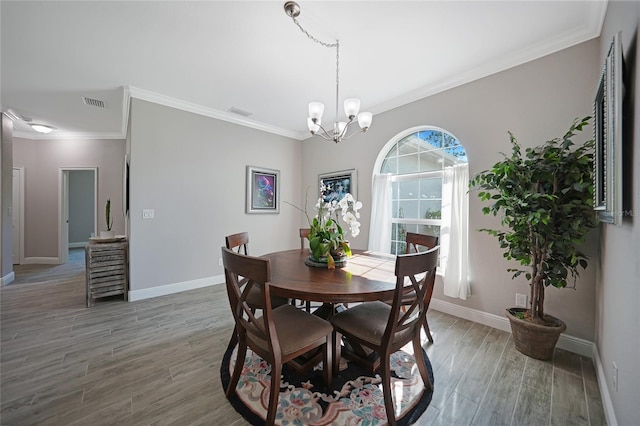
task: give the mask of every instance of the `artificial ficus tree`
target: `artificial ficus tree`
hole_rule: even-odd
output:
[[[590,117],[580,119],[576,119],[562,138],[555,138],[535,148],[526,148],[524,152],[513,134],[509,132],[512,149],[511,156],[504,155],[504,159],[489,169],[473,177],[470,182],[470,188],[477,189],[480,199],[492,203],[482,209],[484,214],[500,215],[504,229],[480,229],[497,238],[506,258],[515,260],[527,268],[508,268],[514,278],[524,274],[530,282],[531,302],[528,317],[535,323],[544,324],[545,287],[550,285],[561,288],[566,287],[569,276],[575,280],[579,274],[579,268],[587,268],[587,257],[578,250],[587,232],[598,223],[593,210],[593,159],[594,141],[590,140],[578,146],[571,139],[587,125]]]

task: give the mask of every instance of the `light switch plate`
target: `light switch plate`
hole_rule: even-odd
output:
[[[153,219],[154,217],[154,210],[152,209],[143,209],[142,215],[143,219]]]

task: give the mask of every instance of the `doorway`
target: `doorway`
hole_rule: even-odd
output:
[[[13,204],[12,211],[13,243],[13,264],[16,265],[23,263],[24,259],[24,167],[13,167],[13,191],[12,200]]]
[[[83,247],[88,242],[90,237],[95,235],[97,228],[97,168],[62,168],[58,170],[60,175],[59,186],[59,263],[64,264],[69,260],[69,248],[76,248]]]

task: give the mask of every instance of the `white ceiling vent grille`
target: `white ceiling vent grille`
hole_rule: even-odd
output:
[[[105,108],[105,102],[101,100],[96,99],[83,96],[82,98],[85,105],[96,107],[99,108]]]
[[[254,113],[246,111],[232,106],[228,111],[229,112],[240,115],[246,117],[248,117],[252,115]]]

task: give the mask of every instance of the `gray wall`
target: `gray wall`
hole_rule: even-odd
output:
[[[3,114],[0,114],[1,120],[0,149],[0,237],[0,278],[4,278],[9,279],[8,275],[13,272],[12,249],[13,238],[12,219],[12,210],[13,202],[12,198],[13,164],[12,160],[13,154],[13,141],[12,137],[13,127],[13,121],[8,118]]]
[[[69,243],[86,243],[89,239],[92,233],[98,232],[94,228],[94,217],[95,213],[94,194],[94,172],[86,170],[69,171]]]
[[[508,129],[516,135],[523,146],[534,146],[554,137],[562,136],[575,118],[591,115],[593,98],[600,69],[598,54],[599,45],[596,39],[537,60],[386,112],[375,116],[370,131],[338,144],[323,142],[313,138],[303,142],[304,186],[316,190],[317,174],[354,167],[358,169],[358,197],[363,203],[361,236],[351,240],[355,248],[367,248],[371,200],[371,182],[374,164],[382,147],[399,132],[418,125],[433,125],[446,129],[459,139],[467,151],[471,175],[488,168],[501,158],[499,152],[510,150]],[[486,227],[500,227],[499,219],[481,214],[482,202],[472,193],[469,206],[471,297],[464,301],[443,296],[442,282],[437,282],[434,298],[504,317],[504,309],[514,305],[516,292],[528,294],[528,284],[524,278],[514,281],[506,270],[511,265],[504,260],[496,238],[474,231]],[[593,341],[595,321],[595,261],[592,261],[588,270],[582,273],[575,290],[550,288],[547,293],[546,311],[564,320],[568,327],[566,334]],[[596,247],[593,243],[585,249],[592,255],[596,255]],[[583,141],[592,137],[588,129],[581,137]]]
[[[124,234],[124,220],[122,212],[122,168],[125,144],[124,140],[34,140],[14,138],[14,165],[25,167],[25,257],[58,257],[58,244],[59,172],[60,168],[89,167],[98,167],[98,206],[104,206],[107,198],[111,198],[114,217],[114,229],[117,234]],[[98,210],[98,231],[106,228],[103,208]]]
[[[245,170],[248,165],[280,170],[281,182],[280,199],[297,203],[300,197],[301,155],[301,143],[295,140],[132,98],[130,129],[131,208],[129,221],[130,233],[130,290],[135,291],[170,284],[175,284],[223,275],[223,269],[218,264],[225,235],[247,230],[250,235],[250,254],[256,255],[299,246],[297,211],[281,202],[279,214],[245,214]],[[142,209],[155,209],[155,219],[142,219]]]
[[[640,370],[637,365],[640,360],[640,312],[637,307],[640,300],[640,186],[640,155],[639,132],[640,116],[637,57],[640,52],[638,45],[638,23],[640,19],[640,3],[610,1],[600,40],[599,65],[603,64],[614,34],[622,30],[622,42],[626,65],[625,85],[626,89],[623,119],[623,130],[625,166],[624,176],[625,209],[631,211],[630,215],[624,216],[620,227],[601,224],[601,266],[598,272],[596,322],[596,342],[618,424],[623,425],[638,424],[640,417],[639,397],[640,393]],[[618,391],[613,388],[612,375],[614,361],[619,369]]]

